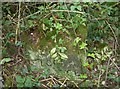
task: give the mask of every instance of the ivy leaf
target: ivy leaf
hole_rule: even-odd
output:
[[[23,45],[21,41],[19,41],[15,43],[16,46],[20,46],[21,47]]]
[[[84,63],[83,66],[85,66],[85,67],[89,65],[88,62]]]
[[[58,23],[53,25],[55,26],[54,27],[59,30],[62,29],[62,24]]]
[[[33,21],[32,20],[28,20],[28,25],[30,28],[35,26]]]
[[[85,48],[87,44],[84,42],[82,42],[81,46],[80,44],[80,49],[84,49]]]
[[[72,6],[70,7],[71,11],[74,11],[76,7],[77,6]]]
[[[81,10],[81,6],[77,6],[77,8],[80,12]]]
[[[44,7],[43,6],[39,6],[38,9],[40,10],[44,10]]]
[[[56,52],[56,48],[53,48],[50,52],[51,56],[52,55]]]
[[[25,86],[28,87],[33,87],[34,84],[32,80],[28,77],[26,81],[25,82]]]
[[[97,53],[95,54],[100,60],[101,56],[101,55]]]
[[[6,63],[11,61],[13,59],[9,58],[2,58],[4,59],[0,61],[0,64],[4,64],[6,61]]]
[[[60,49],[62,53],[65,52],[66,49],[67,51],[66,47],[61,47]]]
[[[54,54],[50,57],[55,58],[57,57],[57,53]]]
[[[24,87],[24,84],[19,83],[18,82],[17,87]]]
[[[66,55],[63,53],[59,53],[61,57],[61,58],[66,59],[68,59],[67,55]]]
[[[80,74],[80,78],[87,78],[87,74]]]
[[[59,44],[62,44],[64,40],[60,38],[59,40]]]
[[[95,54],[93,53],[88,53],[88,56],[94,58],[95,58]]]
[[[25,79],[25,78],[20,77],[22,76],[17,75],[16,78],[16,82],[22,84],[24,83]]]
[[[76,37],[73,43],[74,46],[76,46],[81,39],[82,38]]]

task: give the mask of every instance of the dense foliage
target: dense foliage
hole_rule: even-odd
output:
[[[46,88],[53,87],[109,87],[113,87],[117,89],[119,87],[120,79],[120,73],[119,75],[120,70],[119,65],[120,67],[120,48],[120,31],[119,20],[120,16],[119,14],[120,2],[94,2],[96,3],[88,2],[84,2],[66,3],[60,2],[58,3],[54,2],[48,3],[3,3],[2,9],[3,11],[3,17],[2,22],[3,26],[2,33],[2,58],[0,63],[3,67],[4,86],[7,87],[33,87],[33,86]]]

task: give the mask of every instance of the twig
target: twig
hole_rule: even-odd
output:
[[[113,29],[107,20],[105,22],[107,23],[109,27],[113,34],[116,44],[119,45],[117,39],[117,38]]]
[[[53,78],[54,77],[50,75],[50,77],[53,79],[51,79],[54,84],[56,84]]]
[[[70,82],[74,83],[74,85],[78,88],[79,88],[77,84],[73,81]]]
[[[101,77],[104,73],[104,71],[102,72],[101,66],[103,65],[100,66],[100,71],[98,81],[97,87],[101,86],[100,85],[100,81]]]
[[[77,11],[65,10],[51,10],[51,12],[66,12],[73,13],[84,14],[84,12]]]
[[[45,18],[47,17],[52,14],[50,13],[49,13],[42,18]]]
[[[42,84],[42,86],[48,89],[51,89],[46,86],[46,85]]]
[[[21,21],[32,16],[37,14],[41,12],[42,11],[38,11],[34,13],[22,18],[19,20]]]
[[[58,83],[62,85],[62,82],[58,80],[55,78],[53,78],[54,80],[58,82]]]
[[[12,23],[16,24],[17,22],[15,19],[8,14],[7,17],[11,22],[12,20]]]
[[[26,6],[25,6],[27,10],[28,8],[29,13],[32,14],[30,10],[26,4]]]
[[[106,83],[108,71],[110,62],[110,60],[109,58],[107,65],[106,74],[105,79],[105,81]]]
[[[18,34],[20,27],[20,14],[21,6],[21,2],[19,2],[19,8],[18,21],[16,30],[15,43],[17,43],[18,38]]]
[[[88,18],[88,20],[92,22],[100,20],[108,20],[110,18],[94,18],[92,19]]]
[[[9,66],[10,67],[12,67],[21,62],[22,60],[21,59],[19,60],[15,63],[14,64]]]
[[[58,21],[63,22],[67,22],[71,23],[72,22],[64,19],[55,19]]]
[[[39,82],[43,82],[53,79],[51,78],[47,78],[49,79],[44,79],[39,81]]]
[[[68,12],[68,17],[69,15],[68,21],[70,21],[72,25],[75,36],[77,36],[77,34],[75,30],[77,29],[75,28],[74,27],[73,19],[69,20],[71,19],[69,19],[71,15],[70,16],[70,12]],[[67,5],[65,3],[66,8],[68,9]]]
[[[51,10],[51,9],[47,3],[47,5],[49,10],[55,22],[56,23],[57,23],[56,19],[54,15]]]
[[[113,57],[110,58],[110,59],[112,62],[116,67],[120,72],[120,69],[117,65],[112,59]]]
[[[67,80],[67,79],[66,77],[64,81],[60,87],[62,87],[65,83]]]

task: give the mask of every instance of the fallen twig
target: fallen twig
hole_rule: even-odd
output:
[[[65,83],[67,80],[67,79],[66,77],[63,83],[62,83],[60,87],[62,87]]]
[[[42,86],[48,89],[51,89],[46,86],[46,85],[42,84]]]
[[[107,20],[105,22],[107,23],[109,27],[113,34],[116,44],[119,46],[117,39],[117,38],[113,29]]]
[[[47,78],[49,79],[44,79],[39,81],[39,82],[43,82],[51,80],[53,78]]]
[[[32,16],[37,14],[41,12],[42,11],[38,11],[34,13],[22,18],[19,20],[21,21]]]
[[[114,57],[111,57],[109,58],[119,71],[120,71],[120,69],[114,61],[114,60],[111,59]]]
[[[108,71],[110,62],[110,60],[109,58],[107,65],[106,74],[105,79],[105,81],[106,83]]]
[[[16,34],[15,39],[15,43],[17,43],[18,35],[18,34],[20,27],[20,14],[21,6],[21,2],[19,2],[19,12],[18,17],[18,21],[16,29]]]
[[[101,68],[102,66],[101,64],[100,69],[100,73],[99,74],[97,87],[100,87],[100,81],[101,77],[104,73],[104,70],[103,72]]]
[[[84,14],[84,12],[77,11],[65,10],[51,10],[51,12],[66,12],[73,13]]]

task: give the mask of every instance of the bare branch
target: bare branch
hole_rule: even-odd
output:
[[[69,12],[73,13],[84,14],[84,12],[77,11],[65,10],[51,10],[51,12],[67,12],[71,13]]]

